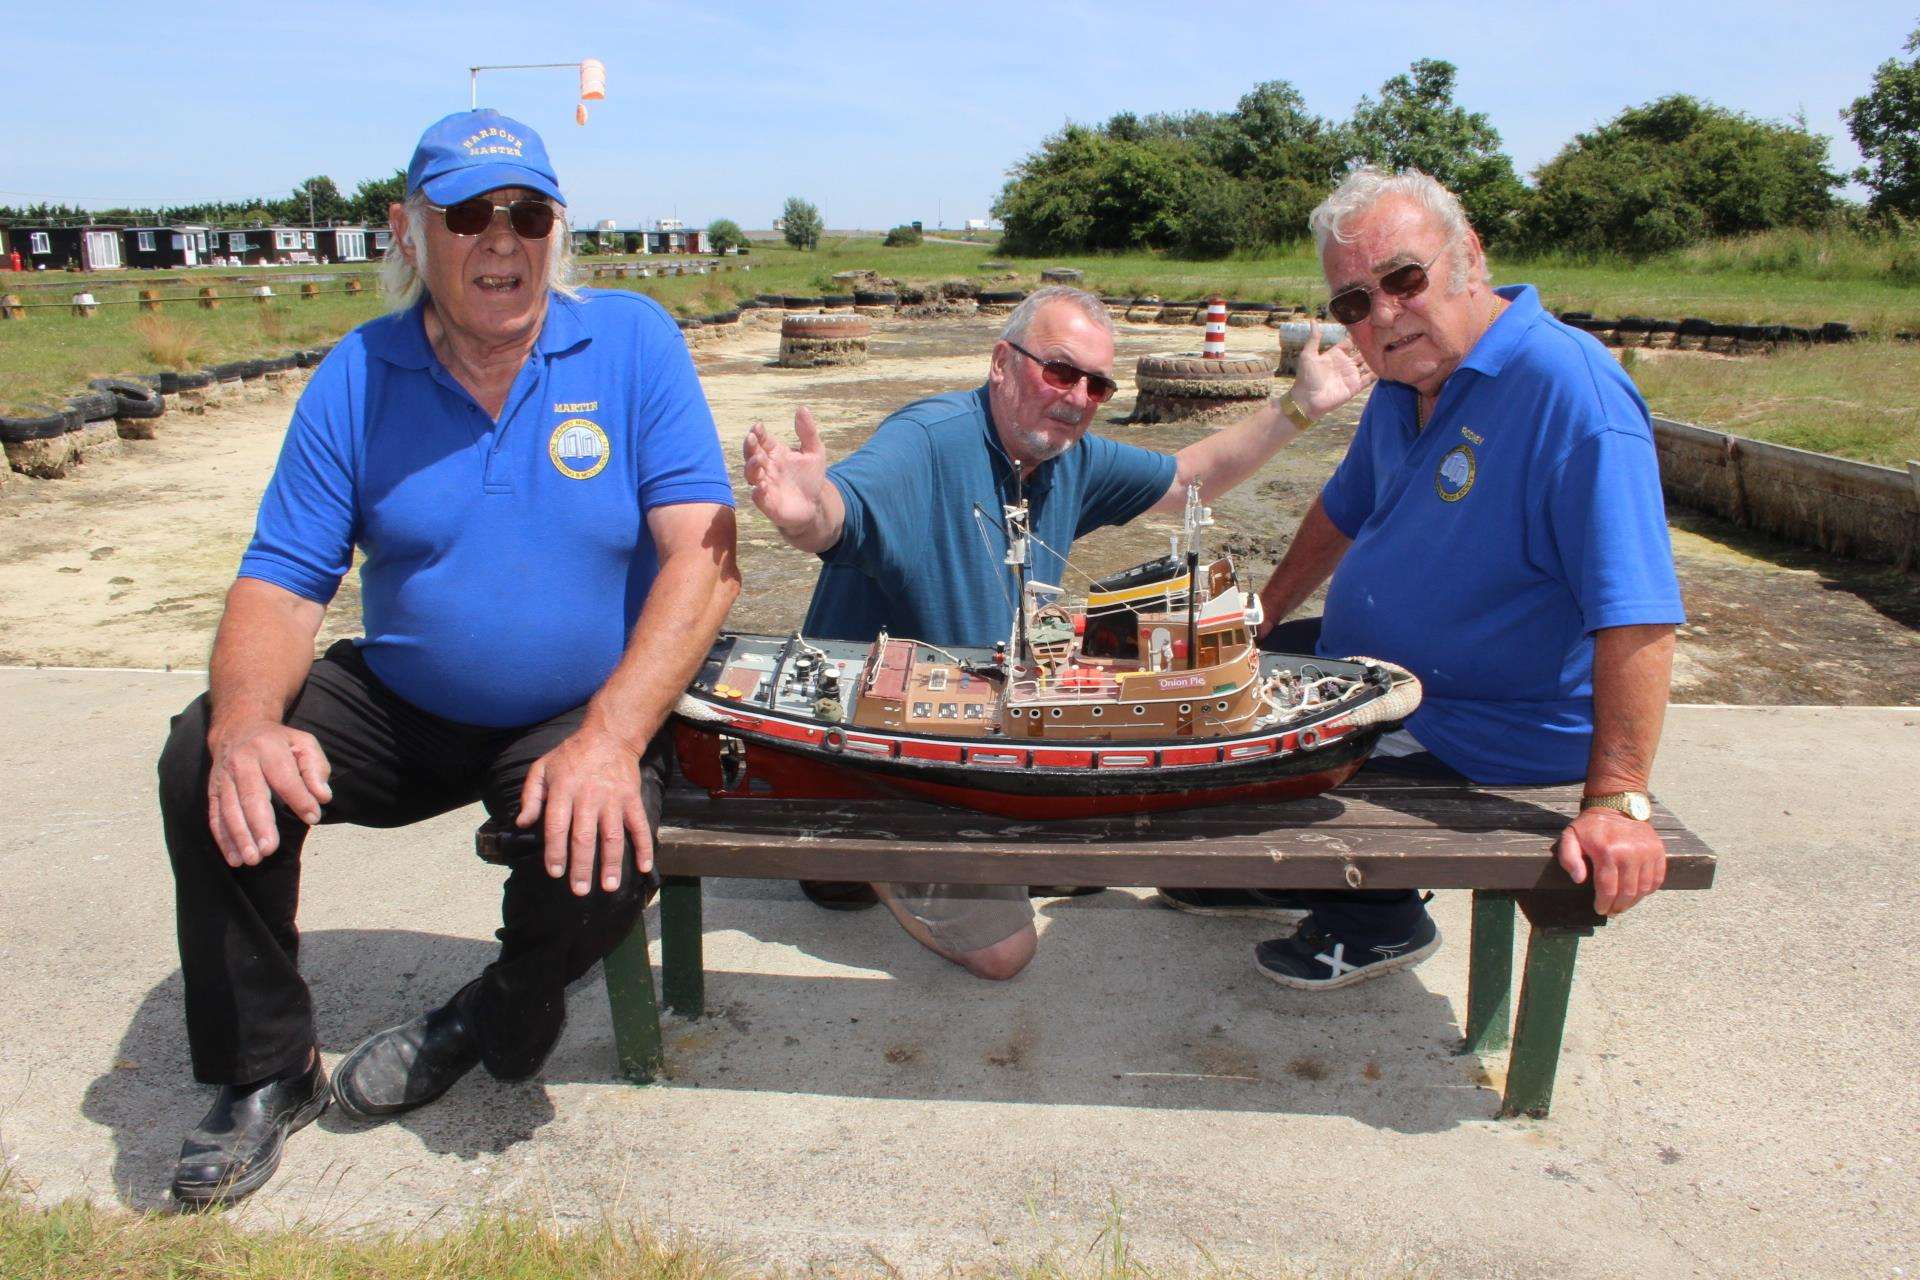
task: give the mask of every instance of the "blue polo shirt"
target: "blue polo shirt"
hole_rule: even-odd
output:
[[[1424,681],[1424,703],[1406,727],[1443,762],[1476,781],[1493,784],[1573,781],[1585,777],[1591,740],[1593,632],[1604,627],[1683,622],[1648,412],[1632,381],[1597,341],[1546,314],[1531,285],[1498,289],[1511,303],[1447,380],[1424,432],[1416,424],[1416,392],[1405,384],[1383,383],[1374,391],[1348,452],[1321,495],[1331,523],[1353,541],[1328,585],[1321,655],[1370,654],[1404,664]]]
[[[585,702],[615,668],[655,577],[658,558],[643,517],[657,505],[734,501],[715,427],[678,327],[656,303],[636,293],[586,290],[578,301],[552,294],[543,327],[495,422],[439,362],[425,334],[422,307],[372,320],[344,338],[315,371],[298,403],[239,572],[324,604],[332,599],[359,546],[365,636],[358,642],[373,672],[403,700],[466,725],[505,727],[537,723]]]
[[[804,627],[807,636],[862,641],[882,631],[939,645],[987,646],[1008,636],[1013,618],[1013,582],[1006,564],[1003,506],[1013,501],[1015,469],[994,429],[987,386],[915,401],[887,418],[863,447],[828,470],[847,510],[840,541],[827,551]],[[1075,539],[1100,527],[1128,522],[1160,501],[1174,480],[1176,461],[1167,455],[1089,435],[1056,458],[1041,463],[1023,483],[1032,522],[1030,579],[1064,586],[1064,559]],[[987,514],[976,521],[975,503]]]

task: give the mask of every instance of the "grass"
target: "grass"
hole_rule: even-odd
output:
[[[171,368],[191,368],[218,361],[278,353],[328,342],[380,312],[376,292],[356,296],[333,293],[303,301],[289,291],[264,304],[239,297],[210,312],[184,304],[156,313],[144,313],[131,306],[102,307],[89,319],[59,308],[32,311],[28,320],[0,322],[0,409],[55,402],[85,387],[90,378]]]
[[[101,1208],[76,1200],[39,1210],[0,1189],[0,1275],[12,1280],[266,1280],[468,1280],[739,1280],[795,1274],[779,1268],[749,1267],[710,1246],[671,1243],[642,1225],[613,1223],[567,1231],[523,1216],[487,1216],[440,1234],[330,1234],[312,1226],[252,1231],[244,1229],[245,1208],[230,1216],[141,1214]],[[1184,1277],[1244,1277],[1251,1273],[1221,1267],[1201,1252],[1196,1266],[1150,1267],[1138,1260],[1117,1210],[1091,1245],[1070,1255],[1057,1250],[1023,1265],[948,1269],[953,1280],[1180,1280]],[[902,1272],[876,1250],[869,1265],[833,1268],[836,1277],[897,1278]],[[1297,1276],[1292,1268],[1262,1267],[1260,1276]]]
[[[1920,456],[1920,346],[1904,342],[1867,341],[1841,346],[1785,349],[1769,356],[1722,361],[1698,357],[1650,359],[1635,351],[1623,351],[1624,362],[1655,413],[1756,439],[1898,467]]]
[[[1697,317],[1728,323],[1818,324],[1833,320],[1878,333],[1920,330],[1920,265],[1920,247],[1900,241],[1837,233],[1779,232],[1713,244],[1641,262],[1496,257],[1492,264],[1496,281],[1536,283],[1550,308],[1674,318]],[[817,293],[831,286],[834,272],[864,268],[901,280],[994,279],[1005,273],[982,271],[984,261],[1008,262],[1017,287],[1033,287],[1044,266],[1070,266],[1084,270],[1088,287],[1105,294],[1190,299],[1216,293],[1243,300],[1315,303],[1326,297],[1316,258],[1309,244],[1198,263],[1149,253],[1021,258],[997,255],[990,246],[927,245],[887,250],[871,237],[842,237],[808,254],[760,241],[746,262],[754,269],[722,276],[736,298],[760,293]],[[648,292],[682,315],[701,313],[695,281],[711,277],[600,283]],[[598,257],[584,262],[644,261]]]
[[[96,273],[56,271],[0,272],[0,293],[16,293],[25,301],[42,301],[50,297],[62,301],[84,288],[99,297],[134,297],[140,287],[156,287],[163,293],[188,292],[211,283],[224,291],[232,285],[266,283],[278,286],[281,280],[297,281],[319,276],[362,275],[368,288],[373,288],[380,264],[376,261],[306,266],[262,266],[219,268],[210,267],[125,270]]]
[[[1793,231],[1716,242],[1648,261],[1494,260],[1495,279],[1536,283],[1550,308],[1748,323],[1820,324],[1833,319],[1879,335],[1920,329],[1920,284],[1920,248],[1909,237]],[[594,283],[648,293],[681,317],[713,314],[757,293],[814,295],[848,288],[831,279],[838,272],[866,269],[902,282],[958,279],[1030,289],[1044,266],[1078,266],[1091,289],[1110,294],[1192,298],[1216,293],[1249,301],[1318,302],[1326,294],[1311,247],[1307,244],[1210,262],[1183,261],[1148,253],[1022,259],[997,255],[990,245],[934,244],[887,250],[876,235],[832,237],[811,253],[760,240],[748,257],[727,259],[716,275]],[[216,313],[181,304],[159,314],[166,324],[141,326],[133,306],[107,306],[85,321],[59,308],[34,309],[29,320],[0,323],[0,406],[56,401],[98,376],[196,364],[328,341],[378,313],[380,303],[371,283],[359,298],[335,294],[300,302],[289,285],[272,303],[228,302]],[[1849,348],[1825,347],[1758,360],[1649,363],[1638,373],[1660,411],[1732,430],[1788,433],[1794,442],[1835,438],[1854,455],[1898,462],[1915,455],[1908,419],[1920,403],[1911,353],[1883,342]],[[87,286],[100,298],[131,297],[146,273],[87,276],[58,273],[56,297]],[[582,264],[660,264],[668,259],[592,255]],[[277,269],[283,276],[368,269],[355,267]],[[251,277],[271,277],[276,269],[253,269]],[[1009,264],[987,272],[989,260]]]

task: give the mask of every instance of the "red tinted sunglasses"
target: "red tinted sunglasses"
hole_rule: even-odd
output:
[[[1431,281],[1427,270],[1442,254],[1437,253],[1425,263],[1407,264],[1386,273],[1379,280],[1378,291],[1396,300],[1402,301],[1423,294]],[[1327,305],[1330,315],[1345,326],[1357,324],[1369,319],[1373,306],[1372,296],[1375,286],[1357,285],[1334,296]]]
[[[1088,398],[1095,404],[1103,404],[1118,390],[1116,381],[1104,375],[1084,370],[1068,362],[1042,359],[1008,339],[1007,344],[1017,352],[1039,365],[1043,381],[1052,388],[1070,392],[1083,378],[1087,384]]]
[[[469,237],[481,235],[489,229],[496,211],[506,211],[509,225],[516,235],[526,240],[541,240],[548,237],[556,217],[555,207],[549,202],[538,198],[522,198],[505,205],[497,205],[483,196],[478,196],[447,206],[430,206],[441,213],[447,230],[454,235]]]

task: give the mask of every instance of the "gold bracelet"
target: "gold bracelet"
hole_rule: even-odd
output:
[[[1303,432],[1311,428],[1314,422],[1297,403],[1290,389],[1278,398],[1278,405],[1284,416]]]

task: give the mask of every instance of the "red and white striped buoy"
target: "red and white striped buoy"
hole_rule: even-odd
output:
[[[1226,355],[1227,306],[1223,299],[1215,298],[1208,305],[1202,356],[1209,359],[1224,359]]]

